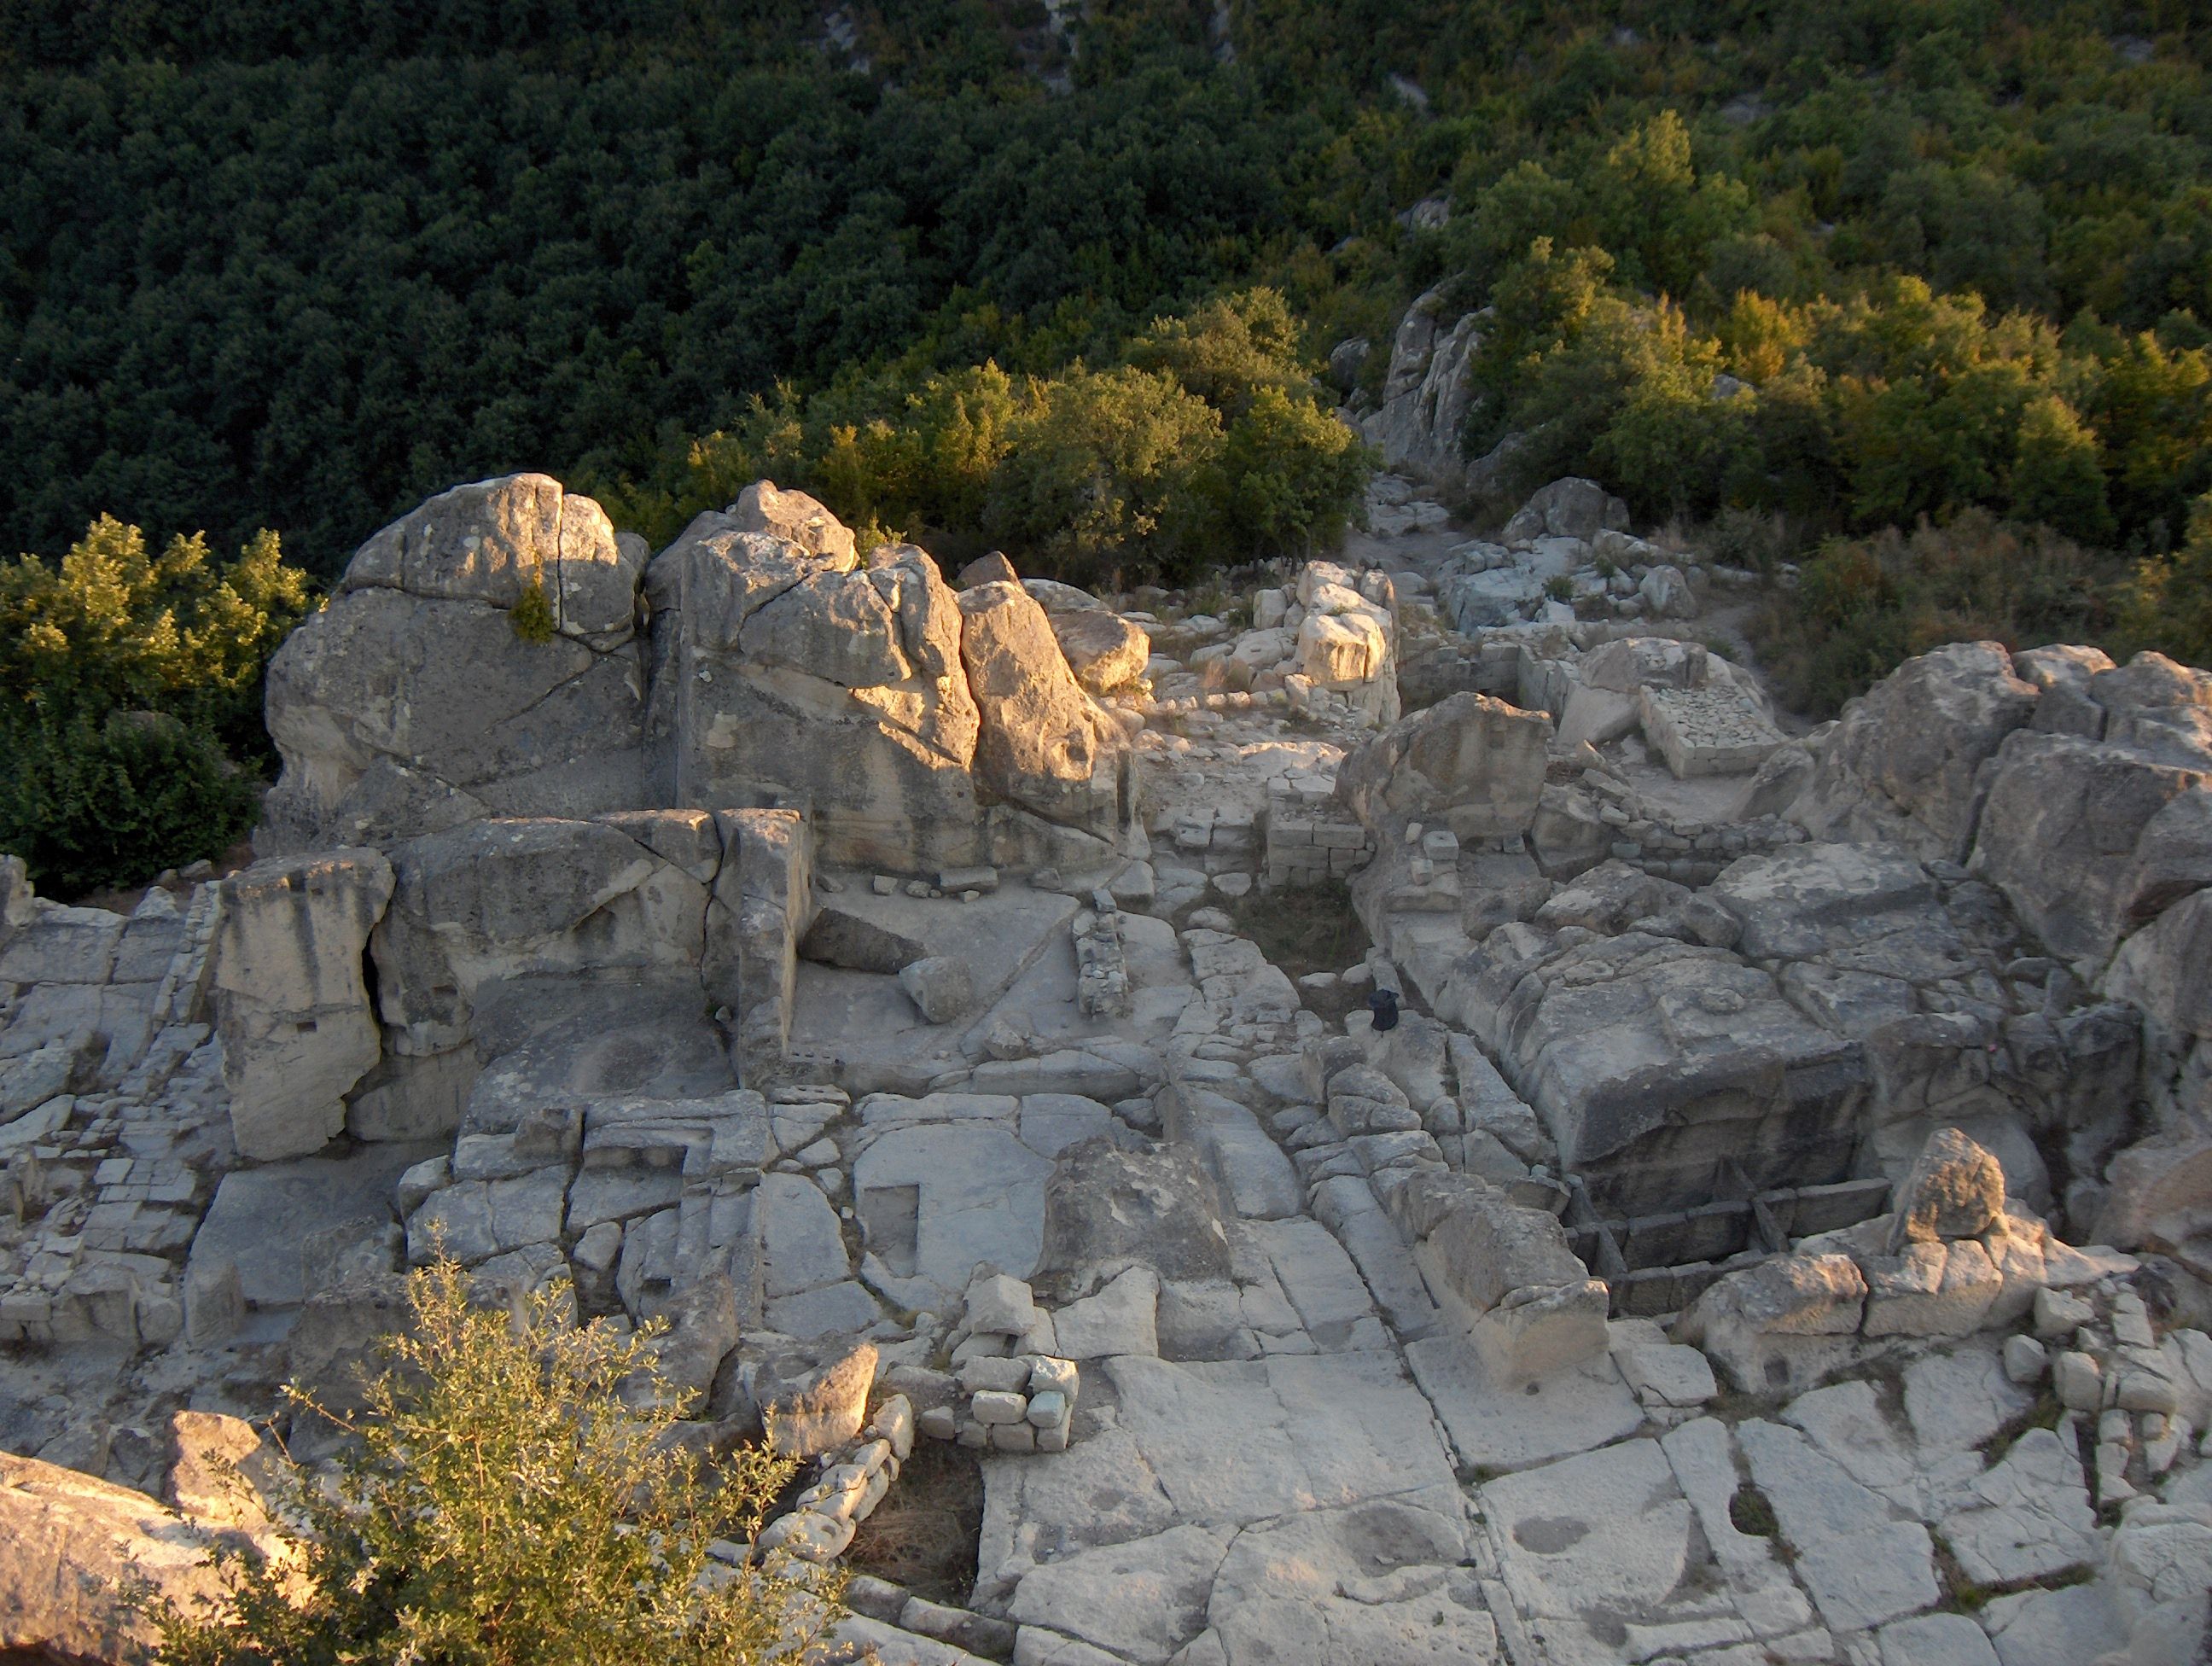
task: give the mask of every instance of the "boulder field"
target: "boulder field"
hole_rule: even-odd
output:
[[[2203,1649],[2212,1535],[2212,675],[2157,657],[1959,642],[1913,660],[1817,729],[1779,710],[1728,645],[1739,575],[1628,521],[1595,482],[1555,482],[1486,539],[1388,476],[1341,557],[1241,571],[1208,592],[1092,596],[988,556],[951,576],[911,544],[866,549],[813,499],[760,482],[655,552],[542,475],[457,487],[376,534],[270,666],[268,720],[283,762],[247,867],[152,885],[127,913],[44,900],[0,857],[0,1657],[136,1662],[149,1638],[116,1591],[126,1567],[188,1601],[215,1535],[277,1539],[269,1505],[335,1454],[326,1427],[281,1409],[286,1381],[343,1406],[422,1263],[451,1256],[493,1292],[557,1288],[580,1316],[669,1323],[660,1361],[702,1450],[769,1435],[814,1468],[750,1553],[872,1566],[868,1526],[925,1442],[964,1453],[983,1488],[974,1582],[951,1601],[861,1573],[841,1638],[896,1666],[1367,1666],[1372,1663],[2185,1666]],[[1466,332],[1422,314],[1381,419],[1417,451]]]

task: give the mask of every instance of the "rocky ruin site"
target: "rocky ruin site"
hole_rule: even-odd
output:
[[[287,1382],[341,1404],[404,1306],[404,1273],[444,1254],[514,1298],[559,1281],[580,1315],[667,1321],[660,1356],[702,1452],[769,1436],[811,1462],[755,1546],[854,1567],[839,1647],[900,1666],[2178,1666],[2205,1659],[2212,1486],[2212,675],[2160,657],[1960,641],[1918,656],[1817,729],[1775,708],[1734,632],[1752,575],[1638,537],[1601,485],[1560,479],[1485,541],[1390,475],[1339,557],[1243,570],[1206,592],[1095,596],[986,558],[953,574],[911,545],[867,548],[811,498],[762,482],[656,553],[550,477],[526,474],[454,488],[373,537],[270,669],[267,721],[284,759],[246,867],[163,877],[125,912],[53,903],[0,866],[0,1659],[125,1662],[148,1642],[119,1576],[196,1590],[204,1532],[268,1519],[209,1477],[325,1462],[331,1439],[279,1400]],[[899,1583],[869,1545],[924,1476],[975,1493],[955,1585]],[[541,641],[507,617],[533,585],[554,616]]]

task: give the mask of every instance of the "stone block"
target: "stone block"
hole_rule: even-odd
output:
[[[218,926],[211,953],[217,1027],[223,1039],[224,1078],[230,1092],[233,1138],[240,1157],[263,1162],[317,1151],[345,1126],[345,1096],[377,1062],[382,1042],[362,972],[370,934],[392,899],[395,882],[392,866],[380,852],[359,848],[262,862],[222,881]]]
[[[1679,689],[1644,686],[1637,692],[1638,714],[1647,739],[1660,751],[1673,774],[1680,778],[1753,773],[1785,738],[1746,696],[1734,688]]]
[[[1480,694],[1462,692],[1402,721],[1355,751],[1339,770],[1339,790],[1365,826],[1375,830],[1388,822],[1411,820],[1449,829],[1462,844],[1525,832],[1534,818],[1545,779],[1547,748],[1553,730],[1550,718]]]

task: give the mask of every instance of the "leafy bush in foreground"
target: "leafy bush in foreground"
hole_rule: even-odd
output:
[[[803,1666],[831,1612],[836,1580],[804,1589],[772,1568],[737,1572],[708,1556],[710,1541],[751,1534],[797,1466],[758,1449],[742,1449],[711,1476],[671,1437],[673,1399],[655,1372],[650,1333],[623,1336],[602,1321],[579,1326],[561,1316],[559,1297],[541,1291],[521,1314],[471,1304],[466,1272],[445,1262],[410,1278],[413,1330],[387,1340],[388,1369],[369,1386],[362,1413],[343,1421],[357,1438],[334,1483],[301,1486],[289,1503],[307,1530],[296,1566],[280,1567],[234,1547],[216,1553],[231,1596],[227,1610],[191,1615],[156,1605],[162,1666],[751,1666],[771,1659]]]

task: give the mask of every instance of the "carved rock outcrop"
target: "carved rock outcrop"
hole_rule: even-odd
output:
[[[361,546],[329,605],[294,632],[269,666],[267,717],[285,769],[268,802],[256,848],[264,856],[348,843],[383,843],[489,814],[586,814],[641,803],[643,684],[634,635],[635,591],[646,552],[642,539],[616,533],[599,506],[543,475],[519,475],[456,488],[434,497]],[[513,610],[530,591],[543,597],[553,626],[549,641],[527,641],[513,625]]]

